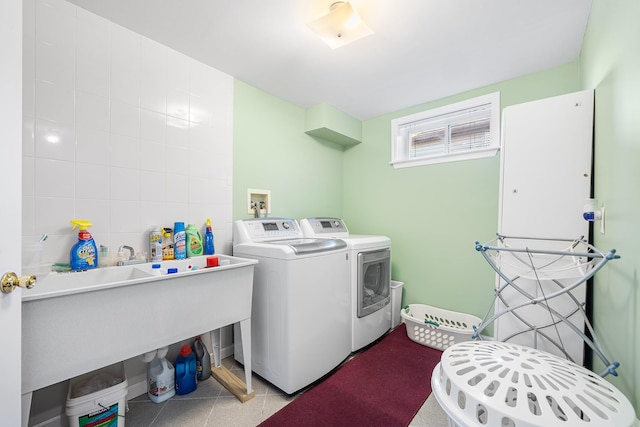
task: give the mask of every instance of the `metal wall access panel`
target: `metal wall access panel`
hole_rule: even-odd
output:
[[[590,197],[591,185],[594,94],[592,90],[588,90],[507,107],[503,109],[499,215],[498,233],[503,236],[563,239],[588,238],[589,223],[581,217],[585,200]],[[536,332],[528,331],[523,322],[510,313],[497,319],[495,323],[496,340],[513,342],[561,355],[561,351]],[[583,340],[564,323],[545,327],[544,332],[559,340],[573,361],[579,364],[583,363]],[[518,311],[531,324],[543,326],[554,322],[548,311],[531,305]],[[522,278],[518,283],[529,294],[539,297],[555,288],[557,284]],[[548,302],[555,309],[565,314],[576,310],[576,304],[567,294]],[[502,294],[509,307],[526,300],[522,293],[506,288]],[[578,301],[585,302],[586,284],[582,284],[572,292]],[[581,330],[585,329],[582,315],[567,316]],[[503,310],[505,305],[497,301],[496,312]],[[550,246],[531,248],[546,250],[559,248]],[[505,283],[499,276],[495,286],[499,287]]]

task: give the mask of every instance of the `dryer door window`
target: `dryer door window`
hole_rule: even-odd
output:
[[[363,317],[376,311],[387,305],[390,301],[390,249],[371,252],[363,252],[358,254],[358,282],[357,291],[358,305],[357,314],[359,318]]]

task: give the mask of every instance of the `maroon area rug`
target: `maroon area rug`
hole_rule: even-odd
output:
[[[405,325],[402,324],[386,336],[381,341],[353,358],[326,379],[305,392],[278,412],[260,424],[260,427],[349,426],[382,426],[386,427],[407,426],[428,397],[431,392],[431,375],[443,352],[413,342],[407,337]]]

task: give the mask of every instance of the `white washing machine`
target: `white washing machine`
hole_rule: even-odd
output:
[[[391,252],[391,240],[385,236],[363,235],[350,235],[344,221],[337,218],[319,217],[300,219],[300,226],[306,237],[323,238],[340,238],[347,243],[351,266],[349,276],[351,287],[351,331],[351,351],[356,351],[370,344],[385,334],[391,327],[391,309],[390,298],[391,270],[390,266]]]
[[[251,326],[252,351],[251,360],[253,371],[288,394],[296,392],[324,376],[346,359],[351,354],[350,311],[351,294],[349,279],[349,262],[346,242],[338,239],[305,238],[296,220],[287,218],[257,218],[237,221],[234,225],[233,255],[245,258],[255,259],[260,262],[255,266]],[[235,359],[241,363],[244,359],[238,334],[234,346]]]

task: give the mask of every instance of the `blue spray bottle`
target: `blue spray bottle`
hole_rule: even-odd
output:
[[[204,242],[204,253],[207,255],[212,255],[215,253],[214,242],[214,236],[212,230],[211,222],[208,217],[206,223],[206,228]]]
[[[85,270],[95,268],[98,266],[98,251],[95,242],[87,229],[88,227],[92,226],[91,222],[84,220],[71,220],[72,225],[72,230],[79,226],[78,242],[72,247],[70,254],[70,266],[72,271]]]

